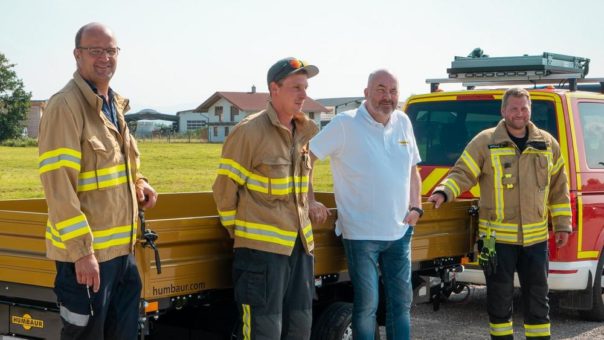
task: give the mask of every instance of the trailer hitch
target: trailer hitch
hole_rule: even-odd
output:
[[[146,228],[146,223],[144,215],[144,209],[140,208],[138,213],[141,226],[142,231],[143,229],[143,237],[144,241],[142,245],[144,247],[150,246],[153,250],[155,259],[157,274],[161,274],[161,261],[159,253],[157,246],[154,242],[158,239],[158,235],[152,230]]]

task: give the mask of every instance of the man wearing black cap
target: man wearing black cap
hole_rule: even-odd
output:
[[[239,308],[241,320],[238,337],[242,339],[308,339],[310,335],[314,286],[312,253],[314,245],[309,209],[308,193],[311,175],[311,162],[308,151],[308,142],[316,133],[318,128],[301,110],[306,98],[307,80],[319,73],[318,68],[294,58],[285,58],[276,63],[268,70],[267,81],[271,98],[266,109],[243,119],[230,133],[224,144],[217,177],[213,186],[214,196],[222,224],[234,239],[233,277],[235,300]],[[326,216],[326,207],[313,201],[313,210],[320,211],[319,215]]]

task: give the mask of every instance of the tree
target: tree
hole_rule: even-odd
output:
[[[31,93],[25,91],[22,80],[18,78],[16,73],[13,69],[16,64],[10,64],[4,54],[0,53],[0,141],[20,136],[25,124],[30,105]]]

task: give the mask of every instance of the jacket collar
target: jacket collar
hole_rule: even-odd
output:
[[[495,128],[493,136],[493,144],[499,144],[504,143],[513,144],[513,142],[509,136],[507,130],[505,126],[505,121],[502,119]],[[528,126],[528,138],[527,143],[534,142],[545,142],[545,139],[539,129],[535,126],[533,122],[529,121]]]
[[[80,90],[84,96],[89,105],[96,108],[100,112],[102,105],[102,100],[91,88],[86,81],[81,76],[76,70],[73,75],[73,78],[77,86]],[[117,93],[111,90],[118,112],[124,115],[130,108],[128,99],[121,96]]]
[[[117,130],[114,125],[107,120],[102,112],[102,107],[103,103],[101,98],[94,92],[88,82],[82,78],[78,71],[75,71],[73,75],[74,82],[79,89],[90,106],[95,109],[108,127]],[[117,113],[117,117],[120,123],[121,131],[122,134],[127,126],[124,117],[124,115],[130,108],[128,99],[121,96],[112,90],[111,90]]]

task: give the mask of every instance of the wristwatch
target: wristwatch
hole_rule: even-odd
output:
[[[416,211],[419,215],[419,217],[422,217],[424,213],[424,210],[422,208],[416,207],[412,207],[408,210],[411,211]]]

